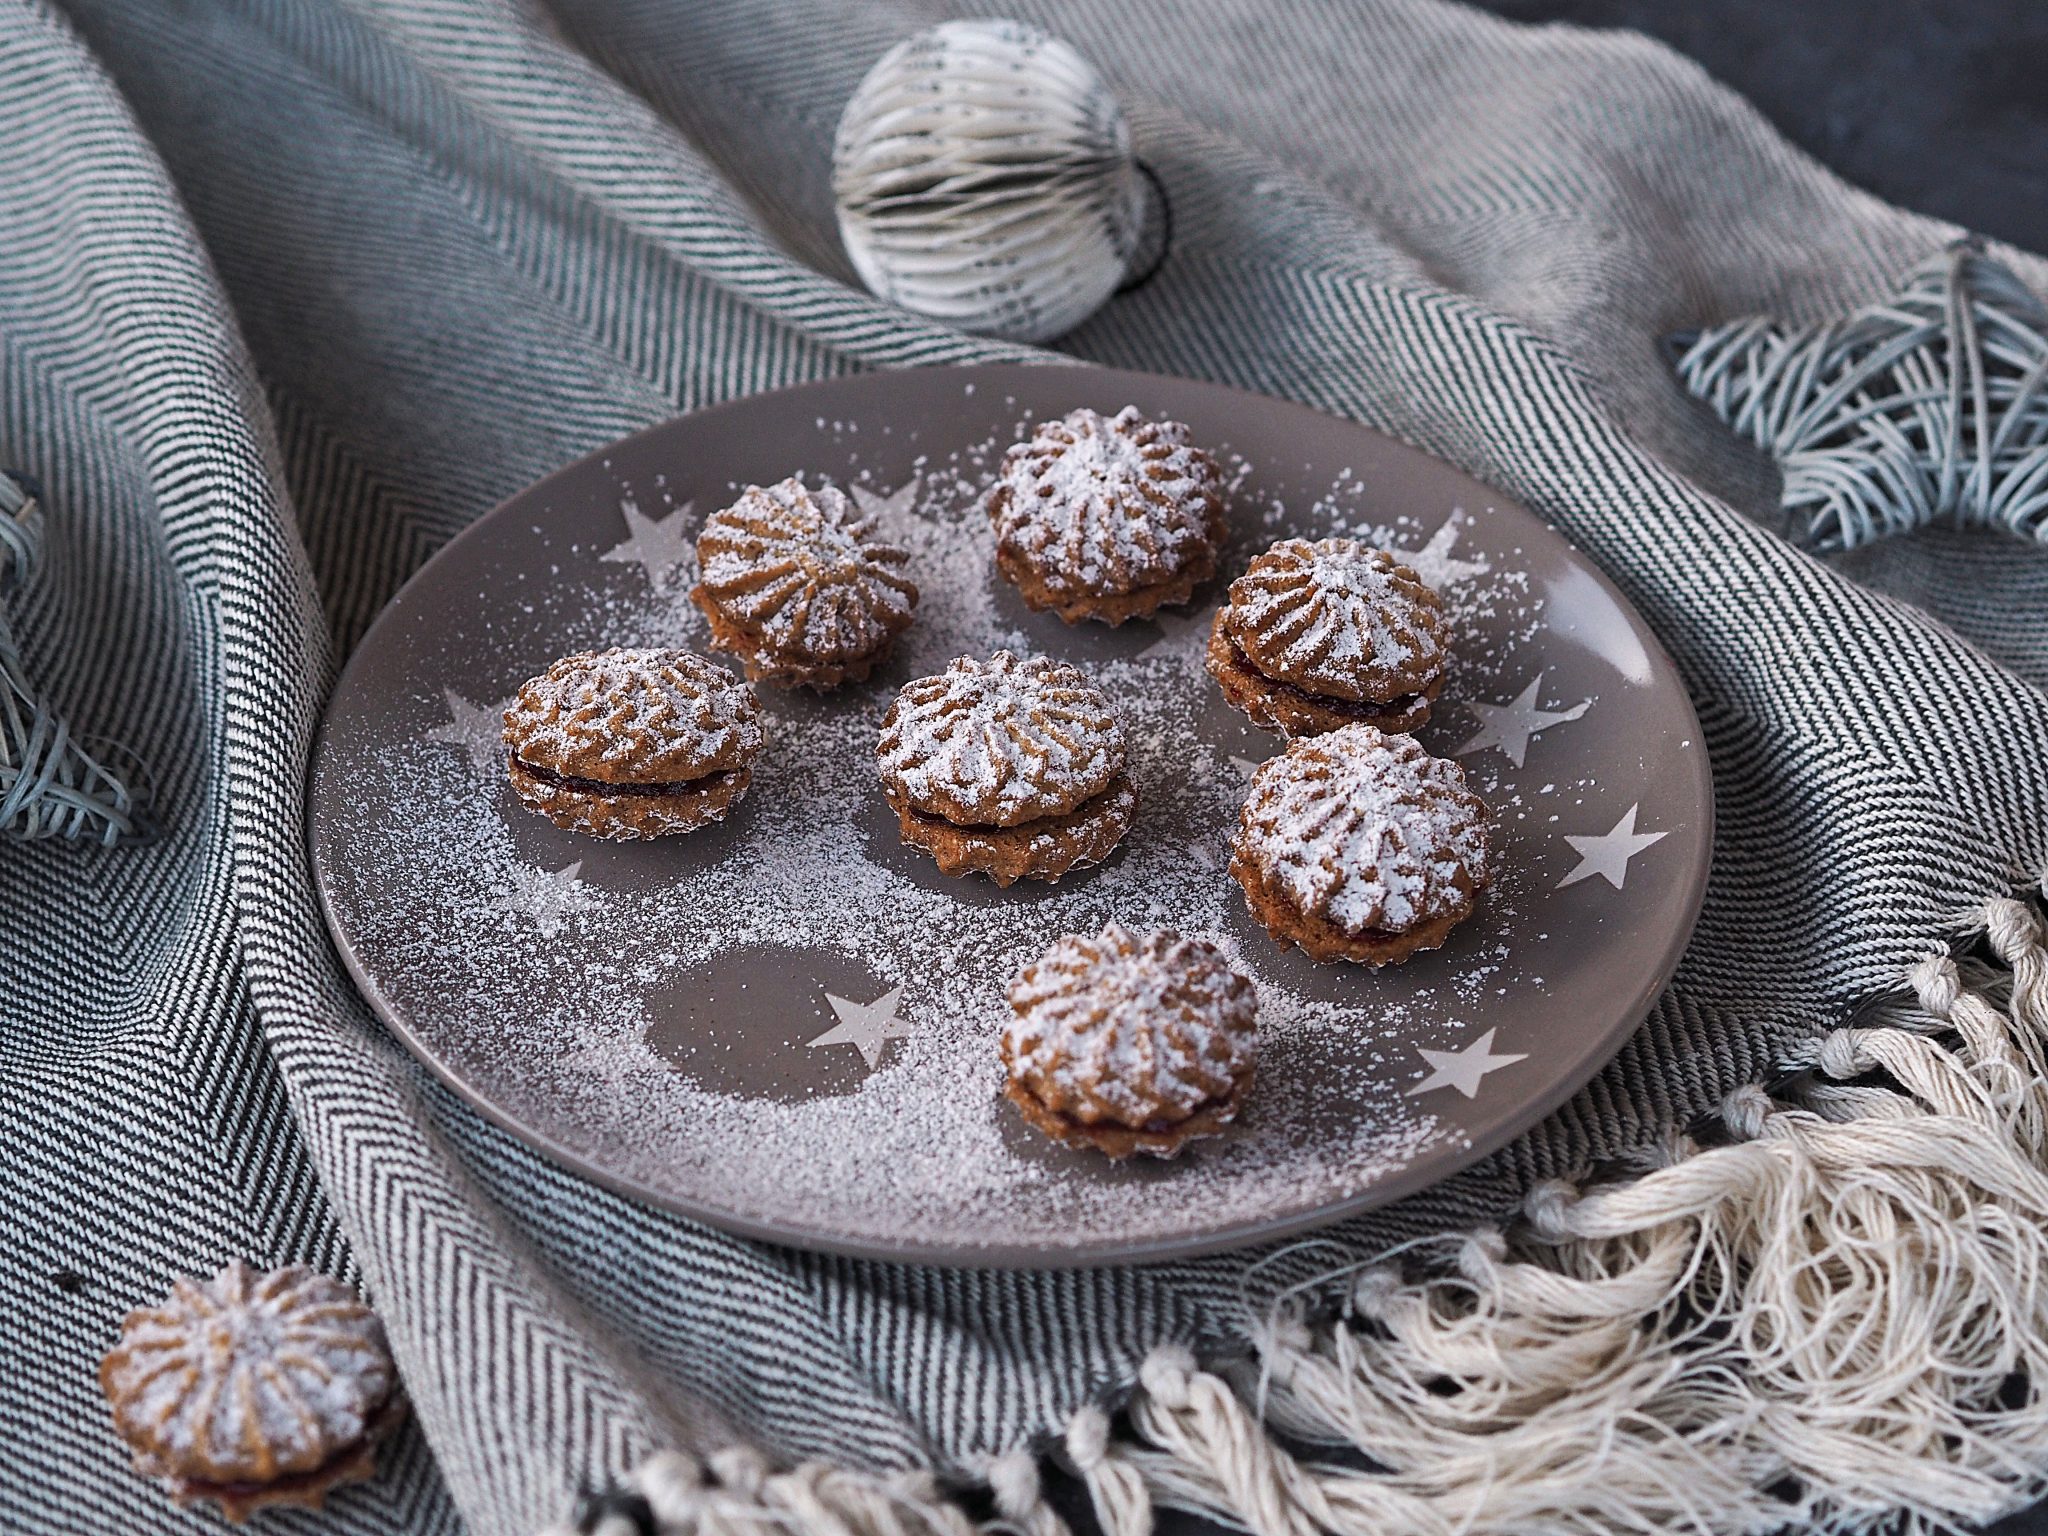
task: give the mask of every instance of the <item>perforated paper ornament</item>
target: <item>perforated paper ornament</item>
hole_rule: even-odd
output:
[[[1071,46],[1030,25],[1003,19],[951,21],[907,39],[880,57],[842,112],[835,142],[833,182],[842,240],[863,282],[879,297],[971,332],[1033,342],[1059,337],[1099,308],[1122,284],[1143,237],[1147,196],[1123,111],[1099,75]]]

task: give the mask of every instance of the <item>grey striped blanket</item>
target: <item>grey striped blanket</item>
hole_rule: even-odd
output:
[[[310,1262],[360,1282],[386,1317],[416,1416],[380,1476],[292,1530],[525,1533],[569,1518],[577,1487],[632,1480],[612,1528],[960,1529],[984,1484],[1012,1525],[1057,1531],[1037,1470],[1053,1454],[1121,1534],[1163,1502],[1222,1511],[1263,1531],[1764,1530],[1788,1518],[1858,1529],[1897,1513],[1984,1518],[2039,1490],[2048,1467],[2048,1198],[2039,1076],[2048,969],[2027,887],[2048,863],[2048,551],[1989,533],[1928,529],[1822,562],[1779,537],[1774,470],[1674,382],[1657,339],[1754,311],[1814,322],[1873,298],[1957,233],[1842,186],[1689,64],[1637,36],[1515,27],[1432,0],[1022,0],[1010,8],[1071,39],[1115,84],[1177,216],[1166,267],[1062,342],[1077,358],[1218,379],[1366,421],[1460,464],[1551,519],[1623,586],[1675,655],[1708,734],[1720,822],[1707,911],[1679,978],[1617,1062],[1541,1129],[1449,1185],[1287,1255],[1056,1275],[938,1272],[781,1251],[692,1226],[583,1184],[476,1119],[373,1023],[332,956],[310,889],[300,821],[308,747],[335,664],[412,569],[473,517],[545,472],[643,424],[743,393],[850,371],[1026,355],[903,315],[859,291],[832,230],[828,149],[837,111],[870,61],[940,9],[834,0],[0,0],[0,459],[41,481],[50,544],[35,580],[10,597],[26,664],[82,735],[117,742],[143,764],[161,835],[143,847],[2,846],[0,1404],[11,1452],[0,1524],[21,1531],[202,1529],[125,1468],[92,1374],[125,1309],[232,1256]],[[2048,264],[1997,250],[2039,292]]]

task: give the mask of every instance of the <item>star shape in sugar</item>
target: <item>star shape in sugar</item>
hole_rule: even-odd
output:
[[[852,1045],[859,1051],[868,1070],[873,1072],[879,1062],[887,1040],[907,1038],[911,1026],[895,1014],[904,988],[897,986],[872,1002],[863,1004],[828,993],[825,998],[839,1021],[834,1027],[806,1042],[808,1049],[834,1045]]]
[[[451,689],[443,687],[442,693],[450,719],[422,733],[421,740],[458,746],[467,752],[478,771],[493,776],[502,768],[506,754],[503,738],[503,713],[509,702],[475,705]]]
[[[1401,562],[1416,572],[1427,585],[1438,590],[1487,573],[1492,567],[1484,557],[1468,560],[1454,559],[1452,552],[1463,532],[1464,520],[1459,509],[1454,510],[1420,550],[1392,550]]]
[[[1515,699],[1504,706],[1469,700],[1466,706],[1479,721],[1479,730],[1452,751],[1451,756],[1466,756],[1490,749],[1498,750],[1517,768],[1523,767],[1529,740],[1552,726],[1578,720],[1590,706],[1590,700],[1583,700],[1567,709],[1555,711],[1538,708],[1537,700],[1544,674],[1541,670]]]
[[[1468,1100],[1476,1098],[1484,1078],[1491,1073],[1528,1058],[1526,1053],[1493,1053],[1497,1029],[1489,1029],[1469,1045],[1457,1051],[1442,1051],[1417,1047],[1418,1052],[1432,1070],[1421,1082],[1406,1090],[1405,1096],[1412,1097],[1449,1087],[1455,1088]]]
[[[509,885],[494,902],[491,909],[532,920],[543,938],[553,938],[559,934],[571,916],[593,908],[597,902],[580,880],[580,859],[557,871],[547,871],[520,865],[511,869]]]
[[[669,585],[675,573],[686,566],[694,552],[694,541],[687,529],[693,503],[687,502],[659,520],[648,518],[630,497],[621,501],[620,510],[627,529],[627,538],[599,556],[601,562],[640,564],[651,587],[659,591]]]
[[[1623,889],[1631,859],[1666,836],[1666,832],[1639,833],[1635,831],[1640,804],[1632,805],[1611,830],[1598,836],[1566,835],[1564,840],[1580,855],[1580,862],[1557,883],[1560,889],[1597,875],[1618,890]]]
[[[2009,268],[1968,238],[1914,266],[1894,293],[1844,316],[1794,329],[1766,316],[1746,317],[1667,339],[1679,382],[1740,434],[1775,457],[1782,472],[1780,505],[1796,542],[1832,553],[1936,523],[2000,529],[2035,541],[2048,541],[2048,398],[2039,385],[2048,368],[2048,306]]]
[[[921,476],[914,475],[894,492],[881,494],[862,484],[853,484],[848,488],[863,515],[879,520],[885,525],[896,523],[909,516],[915,505],[921,486]]]

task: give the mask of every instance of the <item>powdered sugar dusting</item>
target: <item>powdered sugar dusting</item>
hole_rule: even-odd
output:
[[[1220,477],[1213,459],[1189,442],[1184,424],[1146,421],[1132,406],[1109,418],[1085,408],[1043,425],[1006,455],[990,511],[999,545],[1025,560],[1050,591],[1063,595],[1125,593],[1171,580],[1208,551],[1218,536],[1213,517]]]
[[[876,750],[882,782],[919,811],[971,826],[1012,826],[1067,813],[1107,789],[1126,762],[1125,738],[1102,694],[1074,666],[1001,650],[986,661],[971,656],[954,659],[944,672],[906,684],[889,709]]]
[[[1445,647],[1440,602],[1385,552],[1352,539],[1284,540],[1265,552],[1230,587],[1229,630],[1241,649],[1268,675],[1347,699],[1368,700],[1386,692],[1407,693],[1425,685],[1443,666]]]
[[[1054,1110],[1104,1118],[1133,1130],[1157,1122],[1179,1120],[1228,1096],[1257,1059],[1256,990],[1213,945],[1162,929],[1139,937],[1113,923],[1098,936],[1064,936],[1019,975],[1007,994],[1015,1015],[1004,1034],[1004,1052],[1013,1076]]]
[[[1557,553],[1529,562],[1490,510],[1465,517],[1462,549],[1492,562],[1445,592],[1454,648],[1432,749],[1470,734],[1460,697],[1506,700],[1541,666],[1560,697],[1595,697],[1586,721],[1549,730],[1530,749],[1527,773],[1492,752],[1472,764],[1496,817],[1498,878],[1445,948],[1380,972],[1312,964],[1263,933],[1226,870],[1247,776],[1278,744],[1225,704],[1202,667],[1207,613],[1114,631],[1031,614],[993,571],[985,498],[1004,451],[1044,409],[981,391],[982,435],[926,447],[915,422],[822,414],[768,471],[918,490],[889,528],[924,599],[890,662],[865,686],[764,700],[765,743],[747,800],[725,824],[653,844],[595,844],[530,815],[448,735],[445,694],[492,699],[562,650],[616,644],[703,647],[707,630],[698,611],[600,554],[615,543],[620,496],[650,508],[725,505],[744,485],[676,471],[706,458],[696,438],[667,464],[673,488],[599,466],[555,492],[562,505],[505,519],[498,565],[448,568],[420,620],[404,696],[340,700],[318,802],[331,825],[321,869],[365,985],[462,1082],[571,1157],[733,1223],[881,1252],[1102,1251],[1306,1214],[1447,1158],[1466,1141],[1463,1100],[1402,1095],[1428,1072],[1417,1047],[1447,1049],[1498,1023],[1502,1050],[1528,1051],[1530,1030],[1586,1013],[1570,992],[1596,946],[1630,942],[1628,921],[1560,900],[1606,889],[1603,881],[1553,891],[1571,856],[1557,835],[1607,809],[1603,779],[1648,751],[1594,724],[1629,701],[1624,682],[1556,644],[1545,611]],[[1097,934],[1108,921],[1207,939],[1251,982],[1259,1004],[1259,1075],[1236,1124],[1168,1166],[1122,1165],[1047,1142],[1001,1099],[1007,982],[1062,934]],[[1116,717],[1139,815],[1111,859],[1053,885],[946,879],[901,840],[876,775],[880,722],[896,688],[1002,649],[1076,663]],[[1239,568],[1274,537],[1342,532],[1395,549],[1424,547],[1449,508],[1388,500],[1363,478],[1232,453],[1215,435]],[[838,1022],[827,995],[864,1007],[896,993],[903,1036],[878,1040],[874,1066],[854,1048],[810,1048]],[[561,872],[580,862],[571,900],[522,906],[517,871]],[[1490,1095],[1527,1091],[1504,1083],[1555,1059],[1554,1051],[1488,1080]]]
[[[313,1470],[365,1435],[369,1417],[388,1400],[396,1379],[379,1319],[342,1283],[299,1266],[262,1276],[236,1260],[207,1282],[179,1280],[165,1303],[130,1315],[104,1369],[117,1425],[157,1472],[208,1481],[260,1480]]]
[[[1398,932],[1469,909],[1473,894],[1490,880],[1491,864],[1485,807],[1467,788],[1459,765],[1432,756],[1409,736],[1384,734],[1368,724],[1354,724],[1322,736],[1297,741],[1255,773],[1235,847],[1305,913],[1323,916],[1351,937],[1373,930]]]

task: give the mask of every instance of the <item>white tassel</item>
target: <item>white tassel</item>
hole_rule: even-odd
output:
[[[987,1468],[986,1476],[999,1516],[998,1526],[1025,1536],[1070,1536],[1066,1523],[1044,1498],[1041,1478],[1035,1457],[1029,1450],[1020,1448],[994,1458]]]
[[[1320,1530],[1389,1536],[1689,1529],[1715,1533],[1765,1532],[1802,1521],[1827,1531],[1866,1531],[1903,1515],[1909,1528],[1994,1519],[2048,1490],[2048,1183],[2040,1162],[2048,1119],[2048,956],[2039,919],[2023,902],[1990,902],[1980,920],[2013,982],[2004,1003],[1942,955],[1914,969],[1917,1026],[1837,1030],[1806,1045],[1788,1065],[1816,1075],[1788,1104],[1748,1088],[1723,1107],[1735,1145],[1674,1150],[1669,1165],[1603,1188],[1538,1187],[1517,1229],[1443,1240],[1425,1275],[1375,1265],[1354,1278],[1350,1317],[1306,1332],[1291,1309],[1276,1311],[1259,1343],[1268,1422],[1305,1438],[1350,1443],[1382,1471],[1330,1471],[1280,1456],[1219,1379],[1156,1355],[1131,1418],[1155,1452],[1132,1454],[1162,1500],[1212,1509],[1265,1534]],[[1851,1082],[1881,1069],[1897,1087]]]
[[[642,1462],[628,1481],[647,1501],[662,1532],[703,1536],[977,1536],[974,1524],[927,1473],[873,1475],[810,1461],[779,1473],[754,1449],[737,1445],[714,1454],[707,1466],[681,1451],[662,1451]]]
[[[1153,1525],[1152,1500],[1142,1475],[1116,1452],[1111,1443],[1109,1416],[1099,1407],[1090,1405],[1077,1412],[1070,1420],[1064,1442],[1068,1459],[1088,1490],[1096,1520],[1105,1536],[1147,1536]]]
[[[1732,1142],[1700,1148],[1682,1137],[1652,1151],[1640,1176],[1587,1189],[1556,1181],[1531,1190],[1519,1223],[1407,1247],[1401,1257],[1344,1272],[1342,1316],[1309,1321],[1294,1294],[1269,1309],[1243,1395],[1176,1345],[1147,1358],[1128,1413],[1139,1444],[1113,1445],[1107,1415],[1090,1406],[1069,1421],[1065,1447],[1108,1536],[1142,1536],[1155,1503],[1208,1510],[1264,1536],[1591,1536],[1620,1531],[1758,1536],[1796,1524],[1833,1536],[1889,1527],[1919,1532],[1992,1521],[2048,1492],[2048,934],[2031,905],[2001,898],[1976,916],[2003,971],[1937,954],[1911,971],[1912,1004],[1872,1009],[1873,1026],[1837,1029],[1802,1044],[1783,1065],[1797,1076],[1777,1099],[1756,1087],[1732,1093],[1721,1111]],[[969,1536],[972,1526],[927,1480],[916,1489],[815,1466],[775,1475],[751,1452],[714,1456],[711,1480],[688,1458],[650,1460],[636,1479],[666,1529],[751,1536],[796,1525],[836,1536]],[[1065,1536],[1029,1454],[1015,1450],[988,1466],[1002,1526],[1034,1536]],[[1335,1469],[1292,1456],[1271,1433],[1354,1447],[1370,1469]]]

